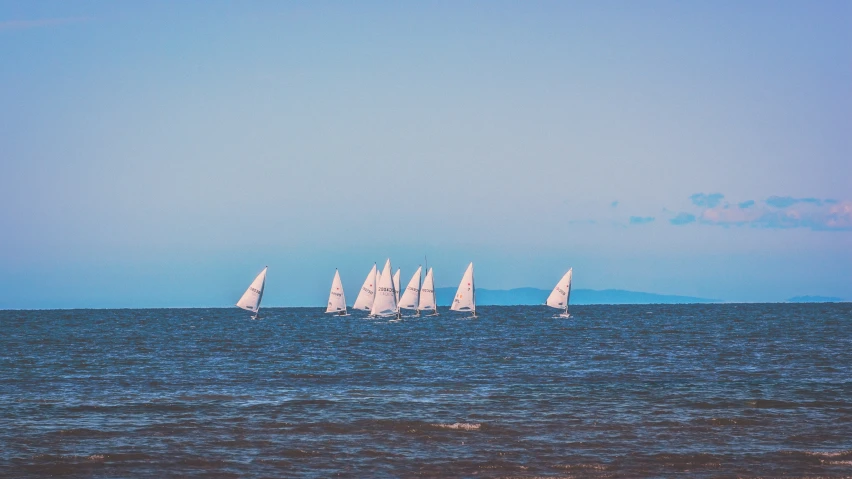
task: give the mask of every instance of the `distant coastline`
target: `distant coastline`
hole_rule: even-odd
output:
[[[699,304],[726,303],[727,301],[720,299],[665,294],[661,294],[615,289],[596,290],[588,289],[576,289],[571,292],[570,305],[618,305],[641,304]],[[544,303],[550,291],[543,289],[528,287],[505,290],[496,290],[477,288],[477,305],[489,306],[540,305]],[[812,295],[814,296],[797,296],[777,303],[837,303],[849,301],[839,297]],[[456,288],[448,287],[436,288],[438,306],[448,306],[451,302]]]
[[[829,303],[848,302],[842,298],[838,297],[823,296],[811,295],[804,295],[800,296],[793,297],[787,300],[787,302],[794,303]]]
[[[685,304],[708,303],[721,303],[725,301],[717,299],[649,293],[615,289],[598,290],[586,289],[576,289],[571,292],[570,305],[639,304]],[[496,290],[477,288],[476,293],[477,304],[485,306],[542,305],[551,291],[530,287],[505,290]],[[449,305],[455,293],[455,288],[436,288],[437,301],[440,306]]]

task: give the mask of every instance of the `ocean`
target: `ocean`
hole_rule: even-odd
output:
[[[852,477],[852,304],[742,304],[573,306],[573,319],[558,319],[547,307],[480,307],[478,320],[442,309],[440,317],[405,318],[399,322],[365,319],[360,312],[347,317],[327,316],[319,308],[262,308],[260,321],[237,309],[185,309],[0,311],[0,477],[12,477],[584,477]]]

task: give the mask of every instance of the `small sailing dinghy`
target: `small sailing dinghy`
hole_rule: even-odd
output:
[[[438,315],[434,285],[433,272],[432,268],[429,268],[420,290],[419,298],[419,302],[417,310],[417,316],[423,311],[434,311],[430,316],[434,316]]]
[[[476,318],[475,292],[474,277],[474,269],[472,261],[465,272],[450,309],[452,311],[459,311],[463,312],[472,311],[472,318]]]
[[[376,288],[375,299],[371,311],[370,317],[388,317],[395,316],[398,320],[399,314],[396,298],[396,293],[393,282],[392,270],[390,261],[388,258],[378,281],[378,287]]]
[[[393,282],[396,296],[396,300],[398,306],[399,305],[400,297],[400,275],[401,273],[399,267],[393,277]]]
[[[417,310],[420,294],[420,290],[421,274],[422,268],[418,267],[408,284],[400,299],[399,305],[399,309]]]
[[[344,291],[338,270],[336,270],[331,287],[326,313],[336,313],[340,316],[348,316],[346,306]]]
[[[376,263],[374,265],[368,274],[365,280],[353,306],[353,309],[358,310],[367,311],[367,312],[371,311],[374,302],[377,280],[377,272]]]
[[[568,271],[556,285],[546,301],[546,305],[558,309],[564,309],[564,312],[557,317],[563,318],[573,318],[568,312],[568,304],[570,299],[570,295],[572,278],[572,268],[568,270]]]
[[[267,270],[268,266],[263,269],[254,280],[236,304],[236,306],[243,309],[255,313],[250,319],[257,319],[259,309],[264,290]]]

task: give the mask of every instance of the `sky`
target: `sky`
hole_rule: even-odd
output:
[[[350,305],[372,264],[390,257],[406,281],[420,263],[435,267],[436,286],[455,286],[471,260],[480,288],[551,287],[572,266],[575,288],[612,288],[748,302],[781,301],[797,295],[852,296],[852,3],[795,1],[355,2],[141,2],[66,1],[0,2],[0,308],[232,306],[262,267],[269,266],[264,306],[324,305],[335,268],[339,268]]]

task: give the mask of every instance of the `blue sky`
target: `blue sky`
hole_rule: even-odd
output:
[[[439,286],[456,285],[468,261],[475,261],[478,287],[550,287],[572,265],[576,288],[615,288],[746,301],[775,301],[806,294],[852,298],[852,9],[850,2],[364,2],[0,2],[0,308],[115,306],[213,306],[233,304],[261,267],[270,265],[266,305],[323,305],[336,266],[352,300],[370,266],[390,256],[406,277],[428,256]]]

